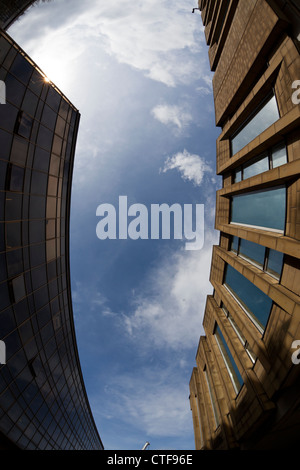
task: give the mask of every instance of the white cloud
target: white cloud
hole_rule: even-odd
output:
[[[192,2],[183,6],[181,0],[173,0],[172,5],[166,0],[147,0],[134,2],[122,0],[116,3],[94,0],[84,1],[84,8],[79,0],[54,1],[47,4],[41,4],[31,9],[12,29],[14,37],[21,40],[22,45],[38,62],[53,79],[65,84],[66,78],[74,68],[74,64],[82,54],[87,54],[96,47],[100,47],[119,62],[129,65],[142,72],[151,79],[172,87],[182,83],[187,84],[201,77],[201,67],[198,54],[204,41],[201,21],[191,11]],[[32,22],[36,28],[36,34],[32,35]],[[31,27],[30,41],[26,38]],[[63,75],[65,79],[59,80],[59,72]]]
[[[160,104],[154,107],[151,112],[155,119],[166,125],[170,124],[177,127],[180,130],[187,125],[192,121],[192,116],[189,112],[185,111],[183,107],[175,105]]]
[[[212,287],[209,281],[209,276],[211,263],[212,243],[216,243],[215,235],[206,230],[206,247],[201,250],[192,252],[180,251],[160,262],[144,282],[145,287],[144,291],[135,296],[133,307],[133,313],[129,315],[124,315],[123,320],[126,329],[129,335],[146,347],[167,348],[182,349],[196,347],[200,335],[203,331],[202,323],[207,295],[212,292]]]
[[[198,155],[194,154],[190,154],[187,150],[182,151],[168,158],[165,162],[165,167],[160,171],[165,172],[171,170],[176,169],[180,172],[183,179],[189,181],[193,182],[195,186],[200,186],[204,177],[205,173],[212,173],[212,168],[207,164],[203,158]]]

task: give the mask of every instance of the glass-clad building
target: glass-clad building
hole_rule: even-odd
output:
[[[300,325],[300,115],[299,91],[300,49],[300,6],[296,0],[254,0],[199,0],[199,19],[203,23],[210,67],[213,72],[213,89],[216,125],[221,128],[216,147],[216,169],[222,183],[216,194],[215,228],[219,233],[219,244],[213,247],[209,278],[214,291],[207,298],[203,319],[204,334],[200,338],[190,382],[190,405],[192,413],[196,450],[226,450],[230,449],[251,450],[296,449],[300,432],[300,376],[299,353]]]
[[[0,359],[0,448],[41,449],[104,449],[93,418],[85,388],[77,350],[71,298],[69,258],[69,225],[71,188],[74,154],[80,115],[78,111],[69,101],[44,75],[28,56],[3,30],[0,36],[0,80],[5,84],[6,104],[0,104],[0,326],[0,340],[4,350]]]

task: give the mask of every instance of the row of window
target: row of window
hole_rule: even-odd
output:
[[[282,142],[260,155],[252,159],[246,163],[236,169],[234,175],[234,181],[235,183],[259,174],[272,169],[278,167],[287,163],[287,153],[286,146],[284,142]]]

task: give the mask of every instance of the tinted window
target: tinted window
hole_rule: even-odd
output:
[[[245,179],[256,175],[269,170],[269,160],[267,155],[260,157],[255,161],[245,165],[243,169],[243,178]]]
[[[272,124],[280,118],[278,110],[275,96],[273,96],[267,100],[259,110],[244,126],[231,140],[232,146],[232,154],[235,154],[260,134]]]
[[[27,89],[22,105],[22,109],[26,112],[32,116],[36,115],[35,114],[36,109],[38,101],[38,99],[36,95],[31,91],[28,89]]]
[[[25,87],[15,78],[11,75],[9,74],[8,73],[5,81],[6,87],[6,93],[7,101],[8,101],[17,106],[20,107],[25,91]]]
[[[220,329],[218,325],[215,330],[215,334],[217,337],[219,346],[222,352],[223,358],[226,364],[228,372],[234,385],[236,392],[238,392],[244,382],[235,361]]]
[[[283,257],[284,257],[283,253],[270,249],[268,254],[267,269],[268,272],[278,278],[279,278],[281,273],[283,262]]]
[[[2,159],[9,160],[10,154],[10,149],[12,141],[12,135],[5,131],[0,129],[0,143],[1,141],[0,150],[0,158]]]
[[[28,82],[31,76],[33,69],[32,65],[20,54],[18,54],[15,59],[10,69],[10,72],[14,75],[20,80],[27,85]]]
[[[25,166],[26,162],[27,153],[28,147],[28,143],[22,138],[15,136],[13,142],[11,153],[11,158],[9,159],[13,162],[18,163],[24,166]]]
[[[272,300],[259,289],[251,282],[236,270],[229,265],[227,265],[224,284],[228,286],[230,290],[245,310],[258,326],[263,330],[267,324],[272,304]]]
[[[25,138],[29,139],[30,138],[33,122],[33,118],[32,118],[24,112],[21,112],[18,118],[17,129],[17,133]]]
[[[250,193],[240,194],[232,197],[231,214],[231,222],[241,224],[257,226],[264,228],[269,228],[277,230],[284,230],[285,226],[286,188],[284,187],[279,187],[275,189],[256,191]]]
[[[240,243],[239,254],[262,266],[264,265],[265,249],[265,247],[261,245],[252,242],[241,238]]]
[[[34,156],[33,167],[36,169],[41,170],[47,172],[48,170],[50,155],[50,153],[45,150],[40,148],[41,147],[36,147]]]

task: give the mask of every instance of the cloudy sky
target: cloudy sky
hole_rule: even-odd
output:
[[[212,292],[209,277],[212,244],[218,242],[218,236],[214,229],[215,192],[221,183],[215,175],[215,141],[219,131],[215,126],[210,71],[199,10],[192,14],[192,8],[197,6],[195,0],[153,0],[108,2],[104,0],[54,0],[32,7],[8,32],[81,112],[81,120],[76,151],[72,193],[71,234],[71,271],[73,306],[78,346],[84,378],[93,414],[105,449],[139,449],[149,440],[151,449],[194,449],[193,425],[189,402],[189,383],[199,338],[203,334],[202,321],[206,295]],[[153,204],[204,204],[205,224],[205,239],[202,250],[187,251],[183,240],[146,239],[102,240],[96,237],[97,207],[102,203],[112,204],[118,213],[119,196],[127,196],[128,205],[139,203],[149,208]]]

